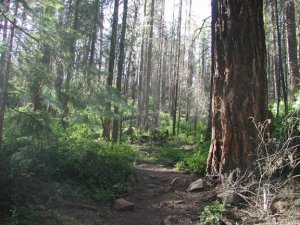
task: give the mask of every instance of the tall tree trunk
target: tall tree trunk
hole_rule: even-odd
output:
[[[154,12],[155,0],[152,0],[151,3],[150,16],[150,20],[149,24],[150,28],[149,34],[148,41],[147,60],[147,67],[146,84],[146,88],[145,92],[146,96],[145,101],[145,112],[144,123],[144,127],[148,128],[149,126],[149,120],[148,116],[149,114],[149,110],[150,90],[150,82],[152,74],[152,65],[153,45],[153,40],[154,20]]]
[[[194,53],[193,51],[194,47],[194,43],[191,37],[189,41],[188,58],[188,72],[187,83],[186,102],[186,122],[188,122],[189,121],[191,104],[192,94],[192,93],[193,77],[194,70],[193,69]],[[191,18],[192,4],[192,0],[190,0],[189,7],[189,14],[188,23],[189,29],[188,27],[189,33],[190,36],[191,34]]]
[[[99,46],[100,44],[99,49],[99,70],[102,71],[104,48],[103,44],[104,42],[104,35],[103,33],[104,27],[103,23],[104,19],[103,1],[101,0],[100,5],[100,13],[99,18],[100,16],[99,21],[100,19],[99,37],[100,41]]]
[[[126,23],[127,17],[128,0],[124,0],[123,4],[124,4],[123,12],[122,25],[122,29],[120,39],[119,54],[118,67],[118,71],[117,75],[116,84],[117,95],[120,99],[121,97],[121,83],[124,66],[125,52],[125,41],[126,29],[127,21]],[[112,138],[113,142],[117,142],[118,138],[119,130],[120,125],[119,127],[120,116],[119,107],[115,105],[114,111],[115,115],[119,116],[119,118],[114,119],[113,124]]]
[[[215,65],[216,61],[215,63],[216,58],[215,55],[217,54],[216,49],[216,27],[215,27],[217,23],[218,9],[217,1],[212,0],[211,3],[211,13],[212,17],[211,22],[211,40],[212,38],[211,47],[211,66],[210,85],[210,93],[209,104],[208,119],[206,132],[205,139],[207,140],[211,139],[212,123],[212,111],[213,91],[214,83]]]
[[[168,49],[169,45],[167,36],[166,35],[164,39],[165,47],[163,51],[164,51],[163,68],[163,73],[161,83],[161,98],[160,100],[161,104],[161,108],[163,108],[164,109],[166,105],[166,92],[167,87],[166,83],[167,77],[167,69],[168,53]]]
[[[277,101],[276,117],[280,116],[279,115],[279,111],[281,98],[281,82],[279,72],[279,66],[277,52],[278,54],[278,49],[277,45],[278,45],[277,37],[277,33],[276,12],[275,14],[276,9],[274,5],[275,4],[272,4],[271,15],[272,23],[273,21],[272,28],[272,38],[274,49],[273,61],[274,75],[273,73],[274,79],[275,100]]]
[[[75,69],[76,48],[76,44],[77,40],[76,34],[78,30],[79,24],[79,5],[81,0],[75,0],[74,7],[74,19],[72,25],[73,34],[71,34],[70,41],[68,44],[68,51],[69,55],[68,59],[68,63],[66,71],[66,77],[65,81],[63,85],[63,89],[61,97],[62,103],[62,111],[61,122],[64,128],[66,127],[69,119],[69,115],[70,111],[69,107],[70,93],[69,94],[70,88],[71,80],[74,75]],[[72,6],[70,6],[70,11],[72,8]]]
[[[165,0],[162,0],[161,3],[160,17],[159,34],[159,41],[160,39],[159,48],[159,64],[157,70],[157,81],[155,93],[155,99],[154,110],[155,114],[154,119],[154,126],[157,127],[159,123],[160,102],[161,98],[161,85],[163,73],[163,62],[164,58],[163,49],[165,45],[164,40],[164,18],[165,4]]]
[[[257,146],[257,142],[256,130],[251,118],[258,123],[266,119],[267,99],[266,95],[267,87],[265,66],[266,56],[265,35],[263,21],[263,0],[240,1],[238,0],[212,0],[212,6],[217,7],[211,11],[217,14],[213,16],[215,32],[214,47],[214,68],[212,106],[212,134],[211,145],[207,165],[207,173],[213,175],[218,175],[236,168],[245,169],[252,164],[251,158],[253,152]]]
[[[295,5],[293,0],[289,0],[287,1],[286,2],[286,17],[287,29],[288,43],[288,47],[289,63],[291,71],[292,78],[292,82],[291,86],[292,96],[300,89],[300,76],[298,63],[297,54],[297,45],[296,30],[295,9]]]
[[[107,80],[107,84],[108,88],[112,87],[114,72],[115,55],[116,49],[117,29],[118,21],[119,1],[120,0],[115,0],[113,16],[112,28],[111,41],[110,46],[109,65],[108,72],[109,72]],[[109,101],[106,105],[106,115],[104,119],[103,126],[103,137],[107,139],[108,140],[110,140],[111,125],[111,121],[109,117],[109,113],[111,112],[111,104]]]
[[[35,74],[33,79],[34,79],[31,85],[30,86],[32,96],[32,100],[33,106],[34,111],[38,110],[42,110],[43,105],[42,100],[42,89],[43,83],[41,79],[40,80],[40,75],[36,74]],[[50,53],[50,48],[48,45],[44,44],[42,47],[41,51],[43,55],[41,59],[41,66],[43,67],[42,71],[47,71],[44,73],[48,73],[49,71],[50,61],[50,57],[51,51]]]
[[[15,31],[17,23],[17,19],[19,8],[19,1],[17,1],[15,7],[13,24],[12,25],[9,42],[8,44],[7,36],[8,28],[7,22],[6,20],[4,28],[3,41],[4,45],[8,45],[3,47],[8,47],[8,52],[6,52],[6,50],[1,54],[4,54],[3,58],[4,62],[1,62],[1,64],[5,65],[2,69],[1,67],[0,76],[0,80],[4,83],[0,84],[0,95],[0,145],[0,149],[2,148],[3,142],[3,134],[4,118],[6,107],[8,95],[8,87],[10,78],[11,68],[12,55],[14,40]],[[6,7],[9,7],[10,2],[8,2],[8,6]]]
[[[179,12],[178,19],[177,39],[177,47],[176,64],[176,68],[174,72],[174,90],[172,115],[173,119],[173,136],[177,135],[176,134],[176,129],[177,111],[178,100],[179,74],[180,67],[181,51],[181,29],[182,11],[182,0],[180,0]]]
[[[275,0],[275,10],[276,24],[277,32],[278,50],[278,55],[279,73],[279,77],[282,90],[283,98],[284,102],[284,106],[285,114],[289,113],[288,112],[287,92],[285,80],[284,70],[283,66],[282,49],[282,45],[280,29],[279,21],[278,2],[279,1]],[[281,102],[277,102],[278,107],[280,103]]]
[[[97,38],[98,30],[97,28],[99,23],[99,8],[101,11],[100,6],[100,1],[102,0],[97,0],[93,3],[95,4],[94,13],[94,20],[93,29],[91,37],[90,58],[89,56],[89,66],[92,66],[94,63],[96,47]]]
[[[138,81],[138,109],[139,113],[138,122],[138,127],[140,131],[142,128],[142,117],[144,110],[144,103],[143,94],[145,70],[144,59],[145,41],[146,34],[145,36],[146,31],[145,26],[143,26],[142,35],[142,39],[140,57],[140,61]],[[147,13],[147,0],[145,0],[144,5],[144,18],[146,17]]]

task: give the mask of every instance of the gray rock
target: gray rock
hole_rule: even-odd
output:
[[[118,199],[115,201],[114,208],[115,209],[119,211],[126,211],[133,210],[135,205],[135,204],[124,199],[120,198],[121,199]]]
[[[203,180],[201,179],[199,179],[191,183],[187,189],[188,192],[197,191],[203,189],[204,189],[205,184]]]
[[[217,199],[218,197],[225,205],[232,204],[236,204],[238,199],[238,197],[234,190],[227,190],[217,195]]]

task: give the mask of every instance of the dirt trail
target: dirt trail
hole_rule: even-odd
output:
[[[70,224],[91,225],[163,225],[179,224],[182,225],[196,225],[198,221],[198,217],[202,208],[211,202],[215,197],[215,192],[211,191],[205,191],[190,193],[185,190],[193,180],[199,179],[194,175],[190,175],[174,171],[174,170],[150,163],[136,165],[136,183],[124,198],[129,201],[134,203],[136,207],[131,211],[118,211],[109,206],[105,207],[101,207],[95,203],[92,207],[82,205],[83,207],[76,207],[76,205],[66,205],[63,209],[62,214],[69,219]]]

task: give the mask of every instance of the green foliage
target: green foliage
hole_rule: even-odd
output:
[[[29,107],[24,107],[6,114],[7,115],[5,127],[5,144],[0,153],[0,191],[1,189],[0,201],[9,202],[11,209],[11,220],[19,224],[19,221],[28,221],[33,218],[33,214],[28,218],[23,215],[31,215],[26,209],[30,210],[30,205],[32,201],[32,196],[38,195],[46,189],[51,193],[51,188],[58,189],[52,185],[58,183],[59,187],[72,198],[82,198],[88,195],[92,195],[97,199],[103,201],[111,200],[113,196],[112,186],[118,182],[126,186],[128,177],[133,171],[132,160],[136,155],[136,151],[126,145],[112,144],[99,141],[100,137],[98,130],[88,123],[70,123],[67,129],[63,129],[58,119],[52,119],[45,113],[34,111]]]
[[[177,163],[175,167],[179,170],[188,170],[192,172],[195,172],[203,174],[205,173],[206,165],[209,149],[210,144],[209,142],[200,143],[196,150],[192,154],[188,155],[182,160],[178,162]]]
[[[299,112],[300,108],[300,89],[295,95],[295,99],[293,103],[292,104],[292,109],[297,111],[298,110]]]
[[[277,116],[276,118],[277,103],[275,103],[271,104],[269,108],[273,115],[275,115],[272,122],[272,138],[276,138],[278,140],[285,140],[287,136],[291,132],[296,132],[294,131],[300,132],[299,120],[300,102],[300,90],[299,92],[295,94],[295,98],[293,102],[289,105],[289,111],[288,115],[285,115],[283,102],[280,103],[279,112],[278,118]]]
[[[201,223],[205,224],[206,225],[219,225],[220,223],[220,219],[225,211],[225,208],[223,204],[218,201],[214,201],[211,205],[206,206],[203,210],[201,214]]]
[[[4,129],[4,138],[7,144],[12,145],[13,148],[17,148],[23,146],[27,144],[31,145],[34,141],[35,144],[42,144],[50,140],[54,137],[53,134],[52,129],[50,125],[51,121],[48,114],[44,112],[40,111],[34,111],[28,106],[17,109],[19,110],[13,110],[6,114],[6,121]]]
[[[172,119],[170,115],[171,114],[165,113],[160,113],[160,127],[159,125],[158,130],[163,131],[161,132],[168,130],[169,132],[170,133],[172,129]]]
[[[300,198],[299,198],[295,200],[294,203],[297,208],[300,208]]]
[[[60,162],[58,174],[57,174],[60,179],[69,178],[84,184],[91,189],[97,187],[108,188],[112,185],[118,182],[125,182],[128,176],[133,172],[131,164],[134,153],[128,146],[120,145],[104,145],[95,141],[80,139],[82,140],[69,139],[60,146],[58,150],[61,159]]]
[[[174,148],[169,146],[167,146],[158,151],[157,156],[157,161],[164,164],[170,164],[174,165],[180,161],[181,161],[185,158],[188,153],[183,151],[179,149]]]

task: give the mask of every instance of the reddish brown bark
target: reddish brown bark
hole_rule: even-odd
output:
[[[252,116],[256,122],[263,121],[266,117],[267,101],[266,93],[267,87],[265,67],[266,55],[265,37],[263,21],[263,0],[242,1],[236,0],[212,0],[213,10],[213,25],[215,37],[214,38],[214,55],[212,109],[212,139],[207,168],[207,173],[213,175],[217,175],[231,170],[237,168],[244,169],[251,165],[251,156],[256,147],[256,131],[251,118]]]

